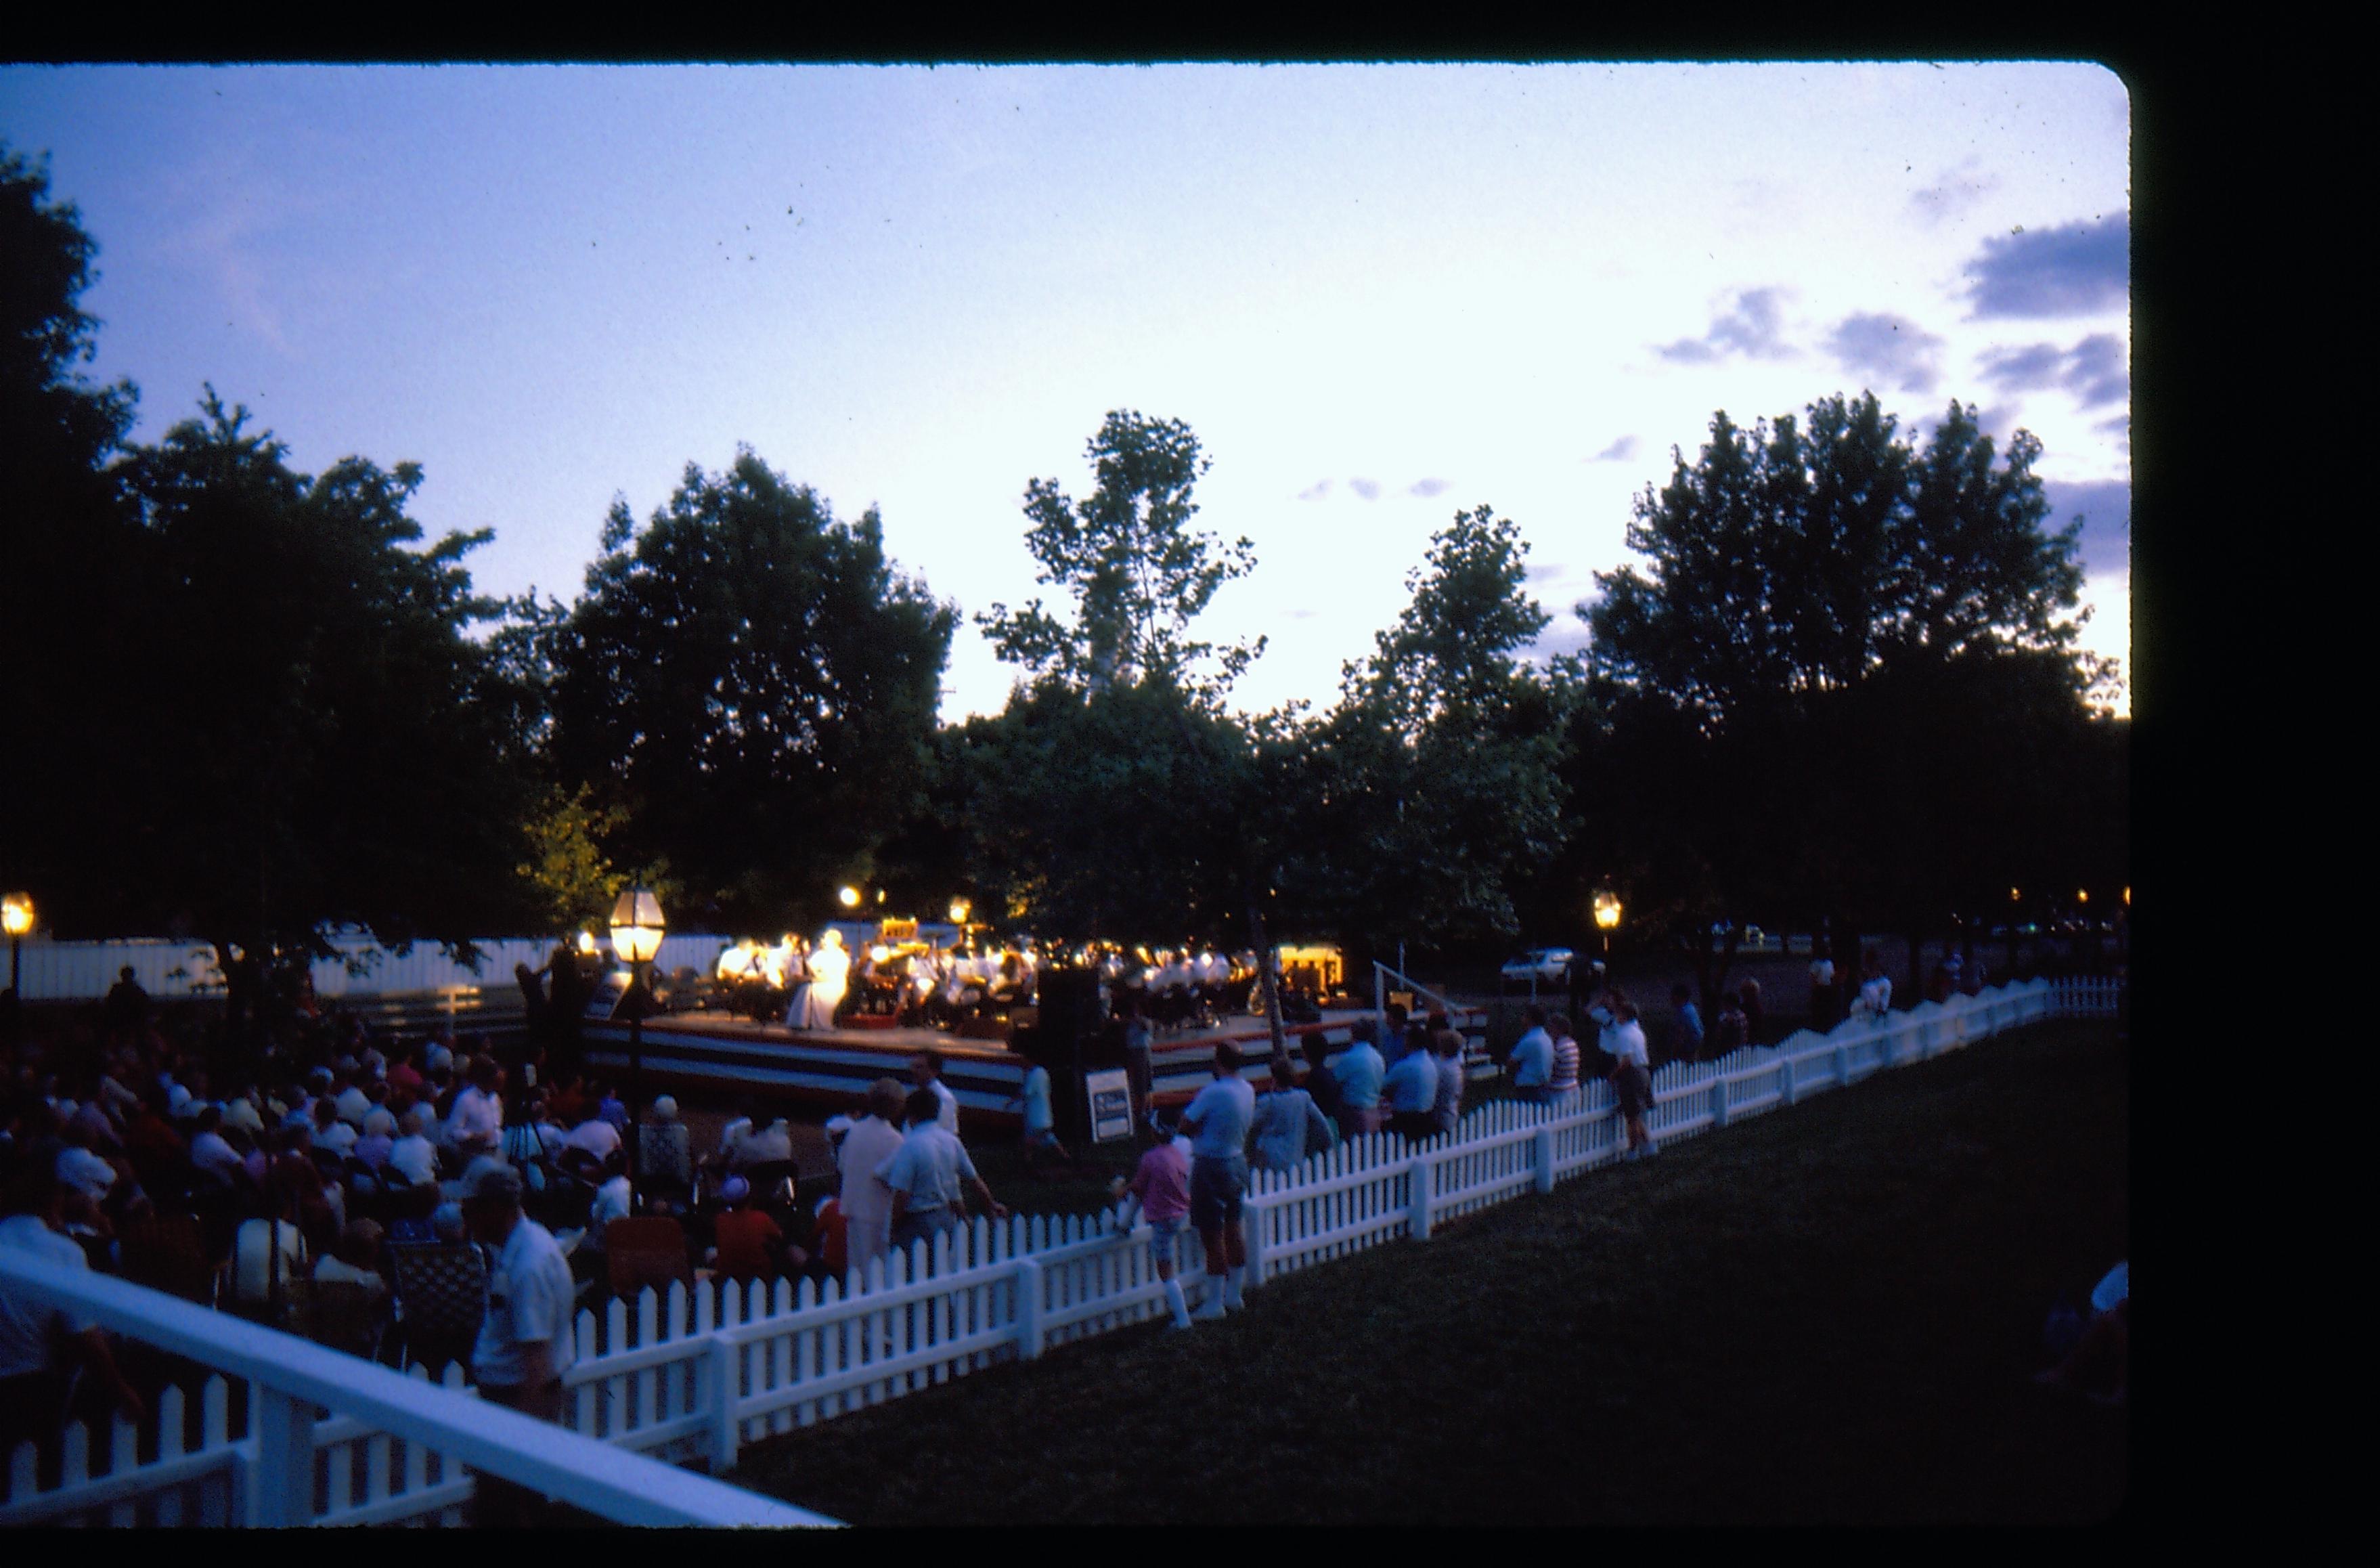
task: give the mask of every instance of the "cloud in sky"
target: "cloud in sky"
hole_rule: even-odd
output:
[[[1589,460],[1594,462],[1626,461],[1634,457],[1639,446],[1638,437],[1633,434],[1622,435]]]
[[[1983,356],[1983,375],[1996,385],[2010,392],[2060,388],[2073,393],[2082,407],[2091,408],[2120,403],[2129,396],[2130,385],[2122,342],[2114,334],[2099,334],[2084,337],[2069,350],[2047,343],[1988,349]]]
[[[1568,568],[1558,563],[1541,563],[1529,565],[1525,569],[1526,579],[1532,582],[1548,581],[1565,576]]]
[[[1911,210],[1930,228],[1960,216],[2001,186],[1998,176],[1981,169],[1979,159],[1970,158],[1937,176],[1932,185],[1911,194]]]
[[[1297,496],[1300,501],[1316,501],[1326,499],[1330,492],[1332,481],[1327,478],[1318,480]]]
[[[2080,222],[2040,230],[2022,230],[1985,240],[1979,255],[1967,265],[1973,318],[2054,318],[2091,314],[2122,308],[2129,300],[2129,219],[2120,212],[2102,220]]]
[[[2044,492],[2052,508],[2044,524],[2045,531],[2057,532],[2079,516],[2083,519],[2081,559],[2086,574],[2096,579],[2129,571],[2130,482],[2123,480],[2083,482],[2044,480]]]
[[[1837,324],[1827,339],[1827,347],[1848,371],[1877,378],[1904,392],[1931,393],[1939,380],[1939,354],[1945,340],[1922,329],[1907,319],[1891,313],[1854,313]]]
[[[1435,478],[1426,478],[1414,483],[1409,489],[1409,494],[1424,498],[1436,496],[1450,488],[1451,481]]]
[[[1716,316],[1703,338],[1689,338],[1657,346],[1655,351],[1664,359],[1682,363],[1712,363],[1732,353],[1755,359],[1775,359],[1792,357],[1797,351],[1781,340],[1780,288],[1767,287],[1737,292],[1733,308]]]
[[[1381,488],[1377,481],[1366,478],[1353,478],[1349,481],[1351,487],[1359,496],[1367,501],[1376,499]]]

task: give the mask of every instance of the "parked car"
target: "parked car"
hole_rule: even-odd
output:
[[[1575,955],[1573,950],[1563,948],[1542,948],[1529,950],[1503,966],[1500,972],[1503,980],[1518,982],[1536,981],[1541,984],[1557,984],[1567,982]]]

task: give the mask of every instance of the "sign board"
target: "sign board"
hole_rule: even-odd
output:
[[[1128,1075],[1123,1068],[1087,1072],[1085,1076],[1086,1100],[1089,1107],[1092,1141],[1096,1143],[1132,1138],[1134,1127]]]
[[[1409,991],[1390,991],[1387,999],[1390,1004],[1404,1007],[1410,1017],[1415,1000],[1415,993]]]

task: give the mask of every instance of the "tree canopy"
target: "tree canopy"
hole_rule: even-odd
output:
[[[978,619],[1002,660],[1086,688],[1159,678],[1187,687],[1226,687],[1263,650],[1264,638],[1221,650],[1189,638],[1188,627],[1222,585],[1254,569],[1253,545],[1244,537],[1228,545],[1189,526],[1197,510],[1191,492],[1211,465],[1187,424],[1122,410],[1111,412],[1086,448],[1097,473],[1097,488],[1080,503],[1070,499],[1052,480],[1032,479],[1026,489],[1026,545],[1038,565],[1037,581],[1065,590],[1075,602],[1071,624],[1053,616],[1038,598],[1015,612],[998,602]],[[1202,683],[1200,661],[1216,654],[1220,675]]]
[[[811,489],[787,481],[747,449],[717,476],[689,465],[680,487],[639,533],[624,504],[614,504],[577,603],[536,633],[547,689],[551,764],[564,790],[589,789],[597,808],[620,813],[602,842],[628,864],[664,863],[692,902],[680,918],[759,930],[824,917],[836,884],[869,875],[872,855],[894,824],[919,808],[955,612],[887,559],[878,513],[842,522]]]

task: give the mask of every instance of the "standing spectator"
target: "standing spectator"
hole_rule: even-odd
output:
[[[1438,1100],[1439,1088],[1435,1052],[1430,1050],[1417,1048],[1407,1052],[1390,1069],[1382,1088],[1388,1102],[1390,1129],[1410,1141],[1423,1141],[1433,1136],[1437,1128],[1432,1112]]]
[[[1330,1138],[1330,1126],[1308,1092],[1298,1085],[1293,1060],[1284,1050],[1270,1057],[1269,1090],[1254,1101],[1252,1136],[1256,1165],[1281,1173],[1293,1170],[1305,1159],[1312,1137]]]
[[[1836,1021],[1836,966],[1823,945],[1826,939],[1823,933],[1814,942],[1817,949],[1809,968],[1811,989],[1809,1009],[1812,1027],[1819,1033],[1827,1032]]]
[[[549,1231],[521,1212],[522,1180],[510,1165],[498,1160],[474,1162],[462,1210],[474,1239],[496,1251],[488,1280],[488,1305],[471,1362],[481,1398],[540,1420],[557,1422],[562,1411],[563,1377],[573,1363],[574,1283],[568,1263]],[[484,1472],[480,1475],[471,1516],[476,1526],[536,1524],[543,1510],[528,1491]]]
[[[1071,1166],[1074,1158],[1055,1135],[1051,1080],[1046,1065],[1037,1063],[1028,1067],[1018,1093],[1010,1103],[1022,1102],[1024,1116],[1023,1160],[1028,1173],[1035,1170],[1040,1157],[1054,1154],[1058,1160]]]
[[[1635,1160],[1658,1152],[1643,1120],[1652,1102],[1649,1051],[1634,1004],[1618,992],[1608,992],[1599,1009],[1610,1019],[1603,1030],[1602,1048],[1616,1064],[1611,1074],[1624,1120],[1627,1142],[1625,1159]]]
[[[1201,1088],[1183,1116],[1180,1127],[1194,1142],[1190,1185],[1191,1218],[1206,1249],[1208,1292],[1196,1316],[1212,1319],[1243,1306],[1241,1290],[1246,1243],[1240,1224],[1248,1168],[1244,1150],[1255,1111],[1253,1088],[1240,1076],[1241,1056],[1235,1045],[1227,1040],[1216,1046],[1213,1081]]]
[[[1382,1031],[1378,1051],[1385,1073],[1406,1056],[1413,1048],[1408,1010],[1402,1003],[1390,1003],[1384,1011],[1385,1026]]]
[[[1352,1044],[1330,1067],[1340,1099],[1342,1132],[1347,1138],[1378,1133],[1384,1123],[1379,1100],[1387,1069],[1381,1052],[1372,1044],[1375,1027],[1369,1018],[1359,1018],[1354,1026]]]
[[[1120,1003],[1123,1023],[1123,1038],[1135,1130],[1143,1128],[1150,1112],[1153,1088],[1153,1033],[1136,995],[1125,992]]]
[[[1852,1010],[1853,1018],[1867,1023],[1878,1022],[1889,1009],[1891,982],[1876,950],[1870,948],[1863,955],[1861,984]]]
[[[1679,983],[1672,986],[1671,996],[1677,1040],[1675,1055],[1692,1063],[1699,1063],[1702,1059],[1705,1033],[1703,1023],[1686,985]]]
[[[1436,1084],[1431,1114],[1436,1132],[1452,1136],[1459,1124],[1464,1087],[1463,1054],[1463,1036],[1448,1027],[1434,1031]]]
[[[1548,1030],[1548,1014],[1533,1003],[1524,1008],[1524,1031],[1512,1047],[1508,1059],[1516,1095],[1523,1101],[1535,1104],[1548,1103],[1552,1098],[1551,1081],[1554,1068],[1554,1043]]]
[[[1720,1010],[1710,1039],[1714,1054],[1722,1059],[1749,1043],[1749,1029],[1738,990],[1722,993]]]
[[[939,1051],[929,1049],[920,1051],[913,1060],[911,1065],[912,1081],[917,1088],[934,1094],[939,1107],[938,1124],[954,1137],[959,1137],[959,1105],[956,1096],[942,1080],[944,1059]]]
[[[1548,1085],[1548,1099],[1558,1100],[1578,1090],[1581,1080],[1581,1053],[1579,1044],[1573,1035],[1572,1023],[1567,1015],[1554,1015],[1548,1021],[1548,1032],[1552,1038],[1552,1064]]]
[[[1766,1018],[1761,988],[1756,980],[1747,977],[1739,986],[1739,1000],[1745,1020],[1746,1044],[1755,1046],[1763,1044],[1767,1037]]]
[[[903,1139],[899,1124],[905,1113],[904,1097],[897,1080],[888,1077],[875,1081],[868,1094],[868,1114],[853,1124],[835,1153],[840,1180],[837,1199],[846,1237],[847,1269],[860,1272],[871,1261],[885,1255],[890,1246],[892,1196],[890,1186],[876,1173],[900,1149]]]
[[[46,1445],[56,1439],[66,1418],[72,1369],[62,1351],[78,1358],[109,1388],[124,1416],[137,1423],[147,1418],[144,1404],[117,1368],[104,1333],[93,1321],[51,1305],[35,1295],[0,1287],[0,1453],[13,1453],[18,1441],[30,1439]],[[35,1145],[11,1172],[5,1218],[0,1218],[0,1246],[70,1270],[89,1270],[89,1261],[81,1247],[65,1233],[67,1195],[55,1178],[56,1152],[45,1143]]]
[[[1005,1218],[1009,1210],[995,1199],[957,1137],[941,1124],[941,1101],[926,1088],[913,1090],[905,1104],[906,1131],[898,1150],[875,1173],[892,1191],[892,1246],[905,1248],[916,1240],[928,1240],[957,1228],[965,1212],[963,1182],[971,1184],[994,1219]]]
[[[150,1002],[148,994],[136,979],[134,967],[127,964],[120,970],[118,979],[107,993],[103,1004],[108,1030],[111,1036],[137,1036],[146,1022]]]
[[[1142,1156],[1126,1190],[1139,1202],[1141,1216],[1151,1228],[1150,1250],[1175,1330],[1188,1330],[1193,1322],[1180,1281],[1174,1277],[1180,1236],[1187,1224],[1191,1204],[1192,1147],[1189,1138],[1164,1136]]]
[[[1328,1063],[1329,1043],[1319,1032],[1305,1035],[1302,1048],[1307,1064],[1302,1083],[1330,1128],[1330,1138],[1318,1149],[1310,1146],[1306,1151],[1311,1154],[1336,1145],[1342,1105],[1336,1078]]]

